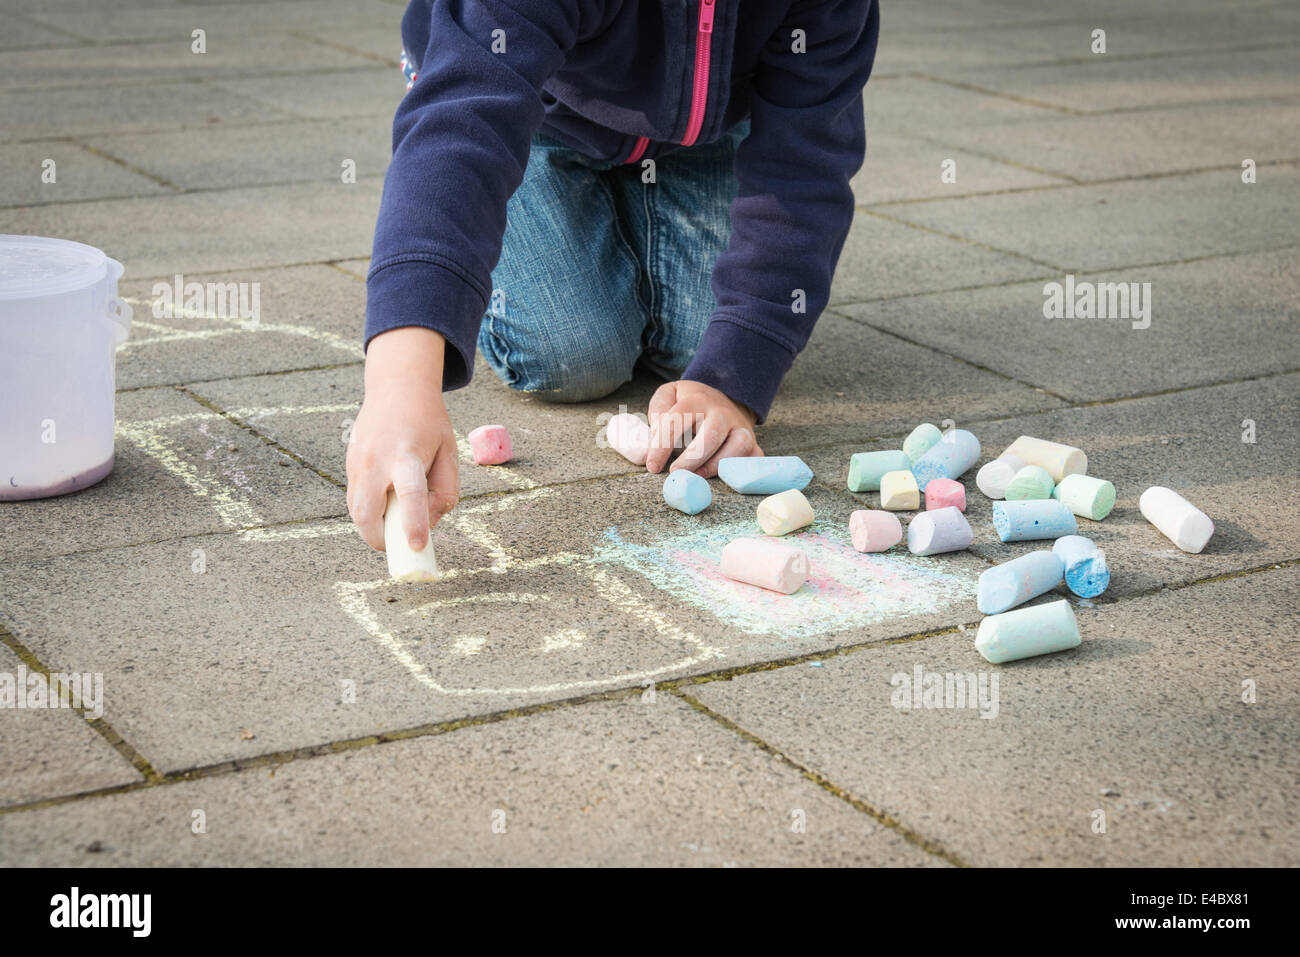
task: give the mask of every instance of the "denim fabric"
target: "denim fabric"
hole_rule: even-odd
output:
[[[656,158],[655,183],[642,183],[642,164],[617,165],[591,159],[540,133],[534,136],[522,184],[509,201],[501,258],[492,273],[493,296],[480,328],[478,347],[493,372],[507,385],[549,401],[576,402],[603,397],[631,379],[637,364],[666,379],[679,378],[692,359],[715,305],[710,283],[713,265],[731,238],[729,208],[736,194],[735,154],[750,125],[744,120],[717,142],[680,149]]]

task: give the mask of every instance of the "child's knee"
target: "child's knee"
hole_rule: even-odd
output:
[[[549,402],[570,403],[589,401],[604,397],[631,380],[640,349],[639,342],[594,339],[587,335],[572,336],[529,336],[526,342],[511,343],[502,336],[499,329],[489,329],[486,324],[479,345],[488,363],[507,386]]]

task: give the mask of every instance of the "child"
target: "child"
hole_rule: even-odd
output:
[[[831,278],[853,215],[850,179],[863,162],[865,141],[862,94],[874,57],[879,21],[875,0],[412,0],[401,24],[409,89],[395,116],[393,144],[368,278],[365,395],[348,450],[348,508],[365,541],[380,550],[387,489],[395,490],[411,547],[423,548],[430,528],[458,500],[457,448],[441,392],[468,384],[476,349],[506,385],[555,402],[599,399],[629,380],[637,363],[668,380],[649,403],[653,442],[646,468],[658,473],[683,441],[682,423],[701,423],[672,466],[714,476],[720,457],[762,454],[752,434],[828,300]]]

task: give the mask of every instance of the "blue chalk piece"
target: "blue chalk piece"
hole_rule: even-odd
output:
[[[684,468],[670,473],[663,486],[663,497],[667,504],[689,515],[697,514],[709,506],[712,498],[710,486],[707,481],[695,473]]]
[[[1088,538],[1076,535],[1070,535],[1058,539],[1053,546],[1053,551],[1063,563],[1066,584],[1074,594],[1082,598],[1093,598],[1102,594],[1108,587],[1110,576],[1104,553]]]
[[[772,457],[760,456],[756,457],[731,457],[720,459],[718,467],[718,477],[732,489],[743,494],[770,495],[793,489],[803,490],[813,478],[813,471],[797,456],[782,456]]]
[[[1076,534],[1077,524],[1074,514],[1062,502],[1052,499],[1044,500],[1004,501],[993,501],[993,521],[999,538],[1003,542],[1049,539]]]
[[[910,466],[919,487],[923,489],[932,480],[938,478],[956,479],[974,465],[979,458],[981,449],[978,439],[969,430],[953,429],[946,433],[923,455]]]
[[[999,614],[1053,589],[1060,583],[1064,574],[1064,562],[1053,551],[1041,550],[1027,554],[982,572],[978,584],[978,610],[985,614]]]

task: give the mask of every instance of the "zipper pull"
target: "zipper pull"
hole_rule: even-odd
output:
[[[715,0],[701,0],[701,2],[698,25],[699,32],[712,34],[713,30],[715,7]]]

